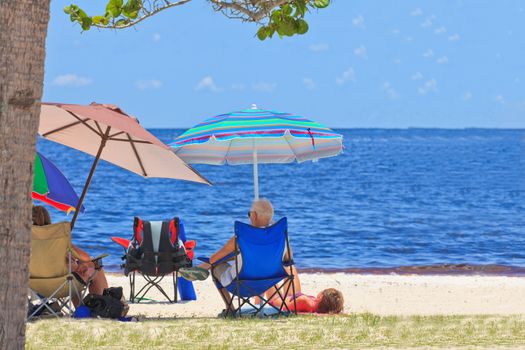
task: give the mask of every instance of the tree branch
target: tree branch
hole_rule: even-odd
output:
[[[164,4],[160,6],[158,5],[158,1],[148,2],[149,6],[143,6],[141,10],[142,15],[136,19],[132,20],[125,24],[116,26],[116,22],[106,26],[101,24],[92,24],[93,27],[104,29],[122,29],[132,27],[142,21],[166,9],[183,5],[193,0],[181,0],[174,2],[164,0],[163,2]]]

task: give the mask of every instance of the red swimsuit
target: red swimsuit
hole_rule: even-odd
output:
[[[295,293],[296,300],[297,312],[302,313],[317,313],[317,301],[316,297],[308,295],[301,293]],[[294,307],[293,296],[286,296],[286,303],[291,311],[294,311]],[[273,301],[269,302],[275,306]]]

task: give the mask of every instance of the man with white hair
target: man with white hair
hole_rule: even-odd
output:
[[[254,201],[248,214],[252,226],[262,228],[270,226],[273,222],[274,209],[271,203],[268,199],[262,198]],[[214,277],[224,286],[228,285],[236,278],[236,270],[235,261],[233,257],[232,260],[227,261],[216,266],[213,271]],[[235,238],[231,237],[225,245],[210,257],[210,263],[214,263],[235,251]],[[224,297],[227,308],[232,297],[226,289],[222,288],[220,292]],[[300,288],[299,280],[294,266],[293,269],[295,285]],[[242,257],[240,255],[238,261],[239,265],[238,268],[240,272],[242,265]],[[204,263],[199,266],[210,269],[209,264]],[[282,260],[288,260],[287,254],[285,254]]]

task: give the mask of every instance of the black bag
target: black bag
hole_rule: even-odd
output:
[[[121,287],[111,287],[104,289],[103,294],[104,295],[110,296],[116,299],[121,300],[123,297],[123,288]]]
[[[111,318],[117,318],[121,317],[124,309],[124,305],[121,300],[123,294],[122,287],[113,288],[107,288],[103,291],[103,295],[88,294],[83,301],[86,306],[91,310],[92,317]]]

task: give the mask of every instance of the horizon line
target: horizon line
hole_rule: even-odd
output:
[[[412,129],[427,130],[521,130],[525,131],[525,126],[521,127],[417,127],[411,126],[409,127],[329,127],[330,129],[347,130],[379,130],[377,129],[386,130],[408,130]],[[188,130],[193,127],[149,127],[143,126],[147,129],[184,129]]]

